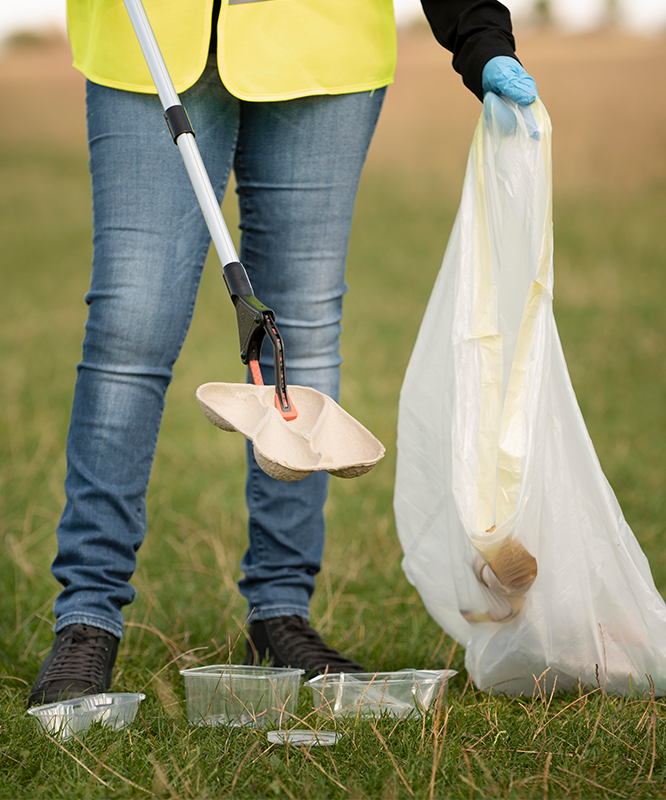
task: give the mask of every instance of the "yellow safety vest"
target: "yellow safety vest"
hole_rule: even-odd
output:
[[[376,89],[392,82],[396,56],[395,31],[392,0],[222,0],[218,29],[218,65],[221,78],[228,90],[238,98],[253,101],[273,101],[318,94],[339,94]],[[146,93],[156,93],[122,0],[68,0],[68,27],[75,67],[93,82],[110,87]],[[145,7],[177,91],[181,92],[193,85],[204,71],[209,51],[213,0],[144,0]]]

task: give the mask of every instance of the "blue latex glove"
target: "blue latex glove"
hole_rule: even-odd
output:
[[[506,56],[498,56],[491,59],[485,64],[482,74],[482,88],[484,95],[489,91],[499,95],[503,95],[521,105],[527,105],[533,102],[537,96],[537,86],[534,80],[516,59]]]

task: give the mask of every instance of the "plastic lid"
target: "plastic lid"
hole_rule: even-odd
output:
[[[270,744],[289,744],[299,746],[331,746],[336,744],[338,740],[339,734],[332,731],[316,731],[308,729],[291,729],[287,730],[268,731],[267,737]]]

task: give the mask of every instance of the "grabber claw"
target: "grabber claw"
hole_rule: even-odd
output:
[[[274,312],[256,298],[244,267],[240,262],[230,262],[223,267],[223,276],[233,303],[236,309],[242,362],[249,366],[252,382],[256,385],[264,385],[259,365],[259,358],[264,337],[267,335],[273,347],[276,396],[276,407],[286,421],[291,421],[297,418],[298,414],[290,399],[287,388],[284,349],[281,337],[276,325]]]

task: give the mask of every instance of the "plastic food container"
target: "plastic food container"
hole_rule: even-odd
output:
[[[89,728],[93,722],[99,722],[105,727],[119,730],[132,723],[137,713],[140,701],[145,700],[145,695],[140,693],[101,693],[29,708],[28,713],[38,721],[45,732],[66,739]]]
[[[192,724],[260,727],[264,725],[281,725],[288,721],[297,711],[300,680],[305,671],[298,669],[245,666],[225,664],[182,670],[180,674],[184,676],[188,720]]]
[[[445,698],[448,688],[448,680],[457,673],[452,670],[423,670],[407,669],[394,672],[362,673],[340,673],[316,676],[305,683],[312,689],[314,709],[331,716],[388,714],[400,719],[415,710],[426,710],[438,697]]]

